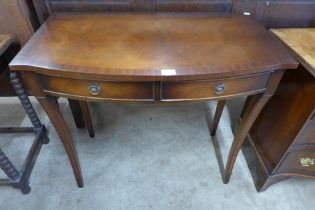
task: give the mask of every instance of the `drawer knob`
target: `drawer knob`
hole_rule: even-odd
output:
[[[93,95],[98,95],[101,91],[101,87],[99,85],[93,84],[89,86],[89,92]]]
[[[219,94],[223,93],[224,89],[224,83],[219,83],[221,84],[217,84],[215,87],[215,94],[219,95]]]
[[[309,165],[314,165],[315,164],[315,160],[311,158],[301,158],[300,161],[301,166],[306,167],[311,166]]]

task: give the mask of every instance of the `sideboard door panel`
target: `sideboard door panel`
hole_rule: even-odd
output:
[[[249,13],[267,27],[272,28],[302,27],[315,27],[315,0],[258,0],[237,0],[234,6],[234,11],[240,14]]]
[[[234,0],[155,0],[156,7],[156,11],[164,11],[195,12],[202,12],[221,13],[230,13],[232,9],[233,1]]]
[[[49,13],[62,12],[96,12],[135,11],[140,11],[153,12],[157,11],[164,12],[200,12],[223,13],[230,13],[232,9],[233,0],[47,0],[47,5]]]
[[[131,11],[135,2],[134,0],[80,0],[48,0],[48,5],[51,13],[60,12],[88,12],[92,11],[95,12],[116,11]]]

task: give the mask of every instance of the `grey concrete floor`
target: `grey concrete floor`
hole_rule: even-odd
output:
[[[81,189],[77,188],[70,165],[63,147],[54,129],[45,114],[36,101],[32,100],[41,120],[50,130],[50,143],[42,148],[32,174],[30,182],[32,192],[27,195],[23,195],[17,190],[7,187],[0,187],[0,210],[15,210],[19,209],[32,210],[64,209],[68,210],[129,209],[133,210],[148,209],[172,209],[176,210],[189,209],[220,209],[253,210],[257,209],[268,210],[301,210],[314,209],[315,201],[315,181],[294,178],[274,185],[262,193],[257,193],[245,161],[241,153],[238,158],[229,184],[223,185],[207,123],[207,118],[212,117],[216,101],[166,105],[146,105],[106,103],[92,103],[91,108],[96,134],[94,139],[89,138],[86,130],[80,130],[75,127],[67,102],[62,99],[60,104],[70,128],[75,141],[85,181],[85,187]],[[222,150],[223,159],[225,162],[233,137],[230,124],[234,125],[244,100],[232,100],[225,109],[218,129],[217,140]],[[32,140],[32,135],[8,134],[0,134],[0,146],[12,160],[16,167],[20,167]],[[0,126],[24,125],[30,125],[29,121],[20,105],[16,99],[1,98],[0,103]],[[0,176],[4,178],[4,174],[0,172]]]

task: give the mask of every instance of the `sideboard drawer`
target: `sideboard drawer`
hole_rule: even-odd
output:
[[[103,81],[86,80],[76,79],[71,79],[62,77],[42,75],[41,79],[43,82],[45,92],[58,96],[65,96],[78,99],[81,97],[93,99],[113,100],[132,101],[154,101],[154,82],[125,82]]]
[[[192,81],[182,82],[166,82],[162,83],[161,88],[161,101],[174,101],[191,100],[210,99],[230,97],[243,95],[251,93],[263,92],[267,85],[271,73],[264,73],[262,74],[258,74],[246,76],[238,77],[225,78],[216,80]]]
[[[308,149],[310,150],[303,150],[293,151],[289,153],[283,161],[282,163],[277,171],[277,173],[282,173],[297,174],[302,175],[315,176],[315,150],[314,150]]]

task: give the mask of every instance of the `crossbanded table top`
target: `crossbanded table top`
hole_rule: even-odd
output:
[[[199,79],[225,77],[265,72],[277,69],[296,68],[297,63],[282,43],[276,38],[258,22],[247,17],[233,15],[227,16],[215,16],[207,14],[151,14],[120,13],[116,14],[63,14],[50,17],[35,34],[10,64],[11,70],[35,71],[39,73],[66,76],[127,80],[146,80]]]

